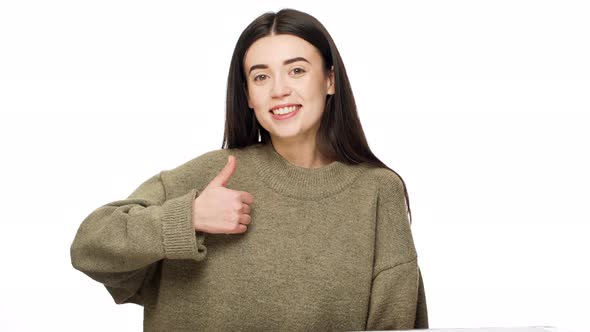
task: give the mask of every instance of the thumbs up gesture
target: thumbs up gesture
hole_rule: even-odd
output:
[[[250,206],[254,201],[254,197],[248,192],[234,190],[226,188],[226,184],[236,169],[236,156],[230,155],[227,163],[217,176],[211,181],[193,202],[193,206],[192,223],[195,230],[207,233],[220,234],[235,234],[247,232],[247,225],[251,223],[250,210]]]

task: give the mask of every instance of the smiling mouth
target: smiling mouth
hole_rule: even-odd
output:
[[[292,106],[280,108],[268,111],[276,115],[282,115],[291,113],[295,111],[296,111],[302,107],[301,105],[295,105],[297,106]]]

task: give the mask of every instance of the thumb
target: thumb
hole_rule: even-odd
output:
[[[210,183],[210,185],[221,186],[225,187],[228,181],[234,172],[236,167],[236,161],[235,156],[232,155],[228,156],[228,161],[225,166],[218,174]]]

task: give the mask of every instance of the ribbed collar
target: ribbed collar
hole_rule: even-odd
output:
[[[354,182],[356,178],[360,175],[364,167],[357,165],[350,165],[339,161],[335,161],[319,168],[306,168],[297,166],[292,164],[280,155],[274,148],[270,142],[264,144],[260,143],[251,147],[252,151],[254,166],[258,175],[272,189],[282,194],[295,198],[306,200],[313,200],[329,196],[342,190]]]

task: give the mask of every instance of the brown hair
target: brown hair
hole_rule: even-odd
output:
[[[243,62],[246,51],[257,39],[276,34],[288,34],[300,37],[316,47],[321,55],[326,73],[334,66],[335,94],[327,96],[325,107],[318,132],[317,142],[321,153],[331,159],[350,164],[366,163],[388,169],[396,174],[402,182],[409,216],[411,223],[411,213],[406,185],[401,176],[378,159],[372,152],[369,147],[359,119],[355,101],[342,59],[334,42],[325,27],[314,17],[306,13],[292,9],[282,9],[276,13],[270,12],[264,13],[249,24],[239,37],[232,56],[227,83],[226,110],[226,120],[222,148],[243,148],[254,144],[270,142],[270,134],[258,122],[253,111],[248,111],[247,86]]]

